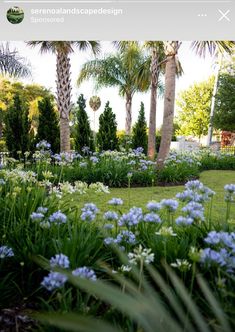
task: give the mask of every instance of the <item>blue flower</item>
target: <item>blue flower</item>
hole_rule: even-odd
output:
[[[99,210],[95,204],[93,203],[87,203],[87,205],[86,203],[82,209],[82,212],[89,211],[90,211],[96,214],[97,212],[98,214]]]
[[[35,212],[39,213],[46,214],[48,210],[48,208],[44,207],[38,207],[37,211]]]
[[[63,287],[66,281],[67,281],[67,277],[64,275],[58,272],[50,272],[48,276],[44,277],[43,282],[42,280],[41,285],[47,289],[48,291],[52,291],[58,288],[59,288]]]
[[[193,223],[193,219],[189,217],[187,217],[179,216],[176,220],[176,224],[179,225],[191,225]]]
[[[130,210],[127,214],[123,214],[120,219],[118,223],[119,226],[129,226],[129,227],[137,225],[143,217],[142,210],[143,209],[134,207],[130,209]]]
[[[201,220],[203,221],[205,219],[204,214],[204,208],[201,204],[192,201],[192,202],[189,203],[184,207],[182,209],[183,212],[187,213],[188,217],[192,218],[194,220]]]
[[[40,220],[44,218],[44,214],[36,212],[33,212],[30,216],[30,217],[33,221],[37,221]]]
[[[0,185],[5,185],[5,183],[6,183],[4,179],[1,178],[0,181]]]
[[[50,260],[50,266],[53,267],[69,268],[70,263],[68,257],[66,255],[62,254],[56,254],[54,258],[53,256]]]
[[[96,214],[90,210],[85,210],[81,215],[81,220],[85,221],[90,222],[94,221],[96,217]]]
[[[209,266],[212,264],[216,264],[223,267],[224,266],[226,266],[227,261],[229,257],[229,255],[226,249],[222,248],[219,252],[214,250],[210,248],[205,248],[205,249],[201,251],[201,257],[200,259],[201,263],[207,264]]]
[[[88,279],[94,281],[98,280],[97,279],[96,275],[94,271],[94,270],[91,269],[85,266],[84,267],[78,268],[73,271],[72,272],[73,275],[78,277]]]
[[[103,217],[105,220],[112,221],[118,220],[118,214],[115,212],[111,211],[107,211],[104,215]]]
[[[40,141],[40,142],[36,144],[36,148],[38,149],[42,149],[42,150],[46,149],[50,149],[51,148],[51,144],[46,141],[47,140],[44,140]]]
[[[161,204],[153,201],[149,202],[148,202],[147,206],[146,204],[147,209],[153,212],[159,211],[161,208]]]
[[[149,213],[144,216],[144,220],[145,222],[156,223],[160,223],[162,222],[159,216],[159,215],[156,214],[152,212],[150,213]]]
[[[93,156],[91,156],[90,159],[91,162],[95,164],[99,162],[99,159],[97,157]]]
[[[123,200],[120,198],[113,198],[107,203],[111,205],[118,206],[123,205]]]
[[[230,194],[234,194],[235,192],[235,184],[228,184],[224,186],[224,190],[230,193]]]
[[[108,237],[104,239],[104,243],[107,245],[109,245],[115,243],[116,243],[116,239],[115,239],[111,237]]]
[[[135,244],[136,242],[136,238],[134,234],[130,231],[125,230],[123,231],[122,231],[118,234],[116,239],[116,243],[119,243],[123,242],[129,244]]]
[[[178,207],[179,203],[175,200],[171,199],[163,199],[160,204],[161,204],[162,207],[167,209],[169,213],[170,212],[171,213],[176,211]]]
[[[0,258],[12,257],[14,256],[14,252],[13,252],[12,248],[5,246],[1,246],[0,249]]]
[[[59,224],[66,223],[67,219],[67,216],[64,214],[63,214],[60,210],[52,214],[49,218],[49,220],[50,222]]]
[[[204,187],[203,183],[202,183],[198,180],[191,180],[193,181],[188,181],[185,185],[185,186],[187,189],[196,190],[200,190]]]

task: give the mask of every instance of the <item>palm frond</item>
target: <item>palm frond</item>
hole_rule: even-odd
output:
[[[11,77],[19,78],[22,77],[22,78],[27,77],[31,75],[31,68],[29,63],[25,58],[21,57],[16,49],[11,50],[8,42],[6,45],[2,44],[0,46],[0,72],[4,75],[8,75]]]

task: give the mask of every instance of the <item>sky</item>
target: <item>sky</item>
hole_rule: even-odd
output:
[[[90,108],[88,102],[91,96],[98,95],[101,99],[101,107],[96,113],[96,131],[98,124],[98,118],[104,109],[105,103],[109,100],[112,108],[116,116],[119,130],[125,129],[125,100],[118,95],[118,88],[107,88],[96,91],[94,88],[95,85],[93,81],[85,82],[78,88],[76,84],[80,69],[83,63],[94,58],[90,52],[80,52],[76,51],[71,56],[71,64],[73,95],[72,100],[75,104],[78,97],[82,92],[87,100],[87,110],[92,129],[94,128],[94,116],[93,112]],[[19,51],[20,55],[26,57],[32,65],[32,78],[25,80],[25,83],[36,83],[51,89],[55,94],[56,88],[55,80],[56,74],[56,60],[54,55],[50,54],[40,54],[39,48],[30,48],[23,42],[10,42],[10,48],[15,48]],[[190,42],[183,42],[179,52],[178,56],[183,68],[184,74],[176,81],[176,96],[181,92],[196,82],[200,82],[207,79],[213,72],[213,66],[214,60],[210,57],[200,58],[194,54],[190,47]],[[147,122],[149,117],[150,99],[150,91],[144,94],[138,93],[134,94],[132,111],[133,115],[133,124],[137,119],[141,101],[144,101]],[[162,123],[163,111],[163,98],[158,99],[157,118],[157,126],[159,129]],[[102,42],[102,52],[101,57],[106,54],[115,52],[111,42]]]

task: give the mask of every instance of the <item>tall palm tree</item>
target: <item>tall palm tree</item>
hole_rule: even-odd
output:
[[[91,78],[95,80],[97,89],[104,87],[119,87],[119,94],[126,99],[126,114],[125,131],[127,135],[131,135],[132,115],[132,102],[134,94],[138,91],[146,91],[149,86],[149,77],[143,77],[142,81],[137,81],[136,79],[138,70],[145,61],[146,59],[142,51],[136,43],[126,43],[125,47],[114,55],[110,55],[102,59],[90,61],[84,64],[77,81],[79,86],[84,80]]]
[[[16,49],[10,49],[9,43],[3,44],[4,43],[0,44],[0,74],[4,76],[8,75],[9,76],[15,78],[23,78],[31,75],[31,71],[30,65],[25,58],[21,57]]]
[[[60,116],[60,146],[61,152],[70,152],[70,138],[69,115],[72,107],[71,94],[72,89],[71,82],[71,73],[70,54],[74,52],[77,47],[79,51],[86,51],[87,49],[91,49],[95,55],[100,51],[100,46],[99,42],[93,41],[32,41],[27,44],[33,47],[39,45],[41,53],[45,53],[49,52],[56,55],[56,71],[57,79],[56,77],[57,93],[57,103],[58,109]]]
[[[164,111],[161,143],[157,160],[157,164],[159,168],[163,167],[165,159],[168,155],[173,132],[173,123],[174,115],[175,95],[176,79],[177,69],[177,57],[178,51],[182,43],[178,41],[165,41],[164,44],[165,53],[167,61],[166,60],[165,79]],[[191,46],[195,51],[197,55],[203,56],[208,52],[212,57],[217,51],[222,52],[231,53],[234,48],[235,42],[229,41],[194,41]]]
[[[151,76],[150,81],[151,79],[150,87],[151,91],[150,102],[149,127],[148,134],[148,157],[153,160],[155,156],[156,152],[156,122],[157,100],[157,92],[159,85],[159,78],[162,65],[165,57],[164,53],[163,42],[158,42],[148,41],[150,42],[145,42],[144,47],[151,51],[151,59],[150,72]]]

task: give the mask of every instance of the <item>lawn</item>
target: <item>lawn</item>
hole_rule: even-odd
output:
[[[182,186],[167,186],[165,187],[155,187],[133,188],[130,189],[126,188],[116,188],[110,189],[110,194],[108,195],[98,194],[92,193],[88,195],[79,196],[78,203],[79,207],[82,207],[84,203],[88,202],[92,202],[96,204],[103,211],[107,211],[107,203],[109,199],[113,197],[117,197],[122,198],[125,204],[121,210],[128,210],[130,200],[130,207],[135,206],[144,208],[147,202],[151,200],[159,201],[164,198],[173,198],[178,192],[183,191],[184,187]],[[213,220],[219,221],[220,217],[225,215],[225,211],[226,207],[224,200],[224,185],[231,183],[235,183],[235,171],[213,171],[205,171],[201,173],[200,177],[200,181],[205,185],[216,192],[216,194],[213,200],[213,213],[212,211]],[[235,205],[232,210],[235,217]],[[73,198],[77,201],[77,196]]]

